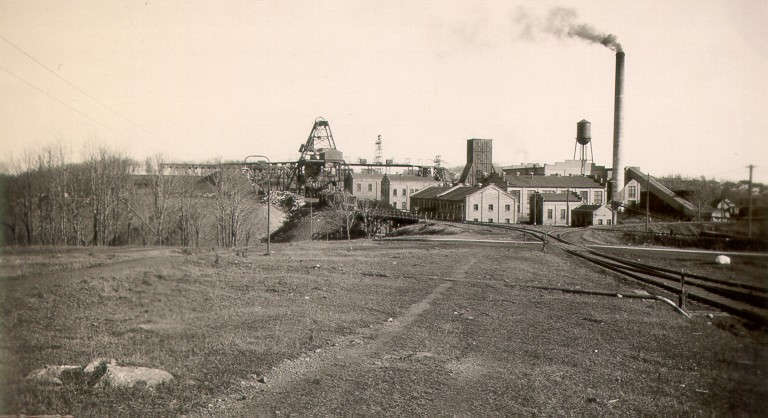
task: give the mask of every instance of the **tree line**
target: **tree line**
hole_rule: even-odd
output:
[[[38,153],[26,153],[12,164],[9,174],[0,175],[0,213],[2,240],[3,245],[57,245],[92,246],[137,245],[214,246],[230,247],[248,245],[264,229],[263,208],[256,193],[244,174],[223,165],[208,176],[167,175],[162,172],[163,156],[155,156],[140,162],[104,148],[92,150],[82,162],[69,162],[63,149],[48,148]]]

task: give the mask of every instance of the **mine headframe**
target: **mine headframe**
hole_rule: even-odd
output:
[[[300,156],[288,176],[286,187],[290,189],[294,188],[300,193],[313,197],[320,191],[329,188],[343,187],[344,174],[347,170],[342,152],[337,149],[335,143],[329,123],[326,119],[319,117],[314,122],[306,142],[299,147]]]

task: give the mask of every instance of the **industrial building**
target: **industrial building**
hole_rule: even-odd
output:
[[[475,185],[483,178],[495,172],[492,162],[492,139],[480,139],[474,138],[467,140],[467,161],[460,178],[459,183],[470,185]]]
[[[345,177],[344,183],[346,191],[360,200],[382,200],[382,182],[384,175],[375,173],[359,173],[349,172]]]
[[[587,204],[606,204],[606,188],[592,178],[581,176],[519,176],[513,175],[505,177],[507,185],[506,190],[519,204],[516,210],[516,215],[520,222],[532,222],[532,210],[531,203],[535,194],[552,193],[562,193],[569,191],[576,193],[579,197],[579,202]]]
[[[514,197],[496,185],[490,184],[483,187],[459,185],[451,187],[443,186],[433,186],[411,195],[411,206],[416,212],[429,218],[456,221],[466,221],[496,223],[517,223],[517,218],[515,210],[517,203]]]
[[[643,211],[646,205],[645,199],[650,199],[648,203],[649,209],[655,213],[664,214],[682,219],[693,219],[699,216],[698,208],[688,200],[682,191],[672,191],[655,178],[643,172],[637,167],[627,167],[625,171],[625,186],[619,194],[620,200],[628,207],[638,207]]]
[[[581,196],[577,193],[571,192],[546,192],[538,194],[533,194],[535,211],[536,224],[555,226],[569,226],[571,222],[571,212],[576,208],[583,204]]]
[[[442,185],[442,183],[429,177],[410,175],[397,174],[393,175],[385,175],[381,181],[382,200],[396,209],[407,210],[411,209],[410,197],[415,193],[429,187]]]
[[[571,226],[578,227],[597,225],[611,225],[612,217],[612,210],[606,205],[582,205],[575,208],[571,211]]]

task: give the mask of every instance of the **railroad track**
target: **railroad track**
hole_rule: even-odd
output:
[[[752,285],[731,280],[718,279],[699,274],[685,273],[684,281],[688,299],[701,303],[743,318],[761,325],[768,325],[768,291],[766,287]],[[635,261],[607,254],[569,241],[563,238],[561,233],[553,233],[520,226],[493,224],[482,224],[489,226],[526,233],[538,240],[545,246],[552,241],[565,252],[606,269],[679,296],[681,288],[681,272],[671,269]]]

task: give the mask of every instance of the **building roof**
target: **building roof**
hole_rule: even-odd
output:
[[[461,185],[453,186],[432,186],[415,193],[411,195],[411,198],[433,199],[453,201],[463,201],[467,196],[489,187],[494,187],[500,190],[501,192],[506,193],[504,189],[493,184],[489,184],[483,187]]]
[[[451,186],[432,186],[425,189],[419,191],[411,195],[411,198],[434,198],[441,193],[445,192],[451,188]]]
[[[459,201],[463,201],[467,196],[480,190],[480,188],[473,186],[460,186],[442,195],[438,196],[438,199],[443,200]]]
[[[591,213],[605,206],[603,205],[583,205],[573,209],[573,212],[582,212]]]
[[[381,180],[384,176],[384,174],[359,173],[357,173],[352,172],[348,174],[354,179],[361,180]]]
[[[505,178],[508,187],[520,187],[535,188],[548,187],[565,188],[569,187],[578,188],[605,188],[592,178],[583,176],[548,176],[540,175],[524,176],[506,176]]]
[[[407,182],[428,182],[433,183],[438,182],[431,177],[424,176],[410,175],[394,174],[396,175],[386,175],[390,182],[394,181]]]
[[[566,192],[562,192],[560,193],[541,193],[541,200],[545,202],[580,202],[581,200],[580,196],[574,192],[570,192],[570,198]]]

